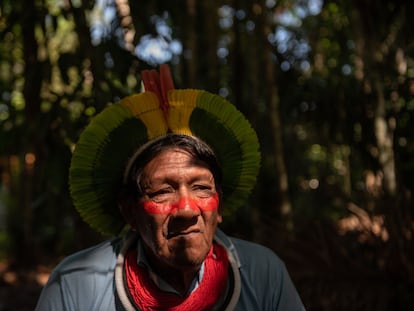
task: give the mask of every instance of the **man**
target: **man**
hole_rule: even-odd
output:
[[[145,92],[125,99],[101,112],[83,132],[73,156],[70,174],[71,191],[74,203],[84,219],[94,228],[104,233],[121,236],[68,257],[54,270],[38,301],[37,310],[299,310],[304,308],[282,261],[270,250],[257,244],[228,237],[217,228],[226,209],[230,212],[244,201],[254,184],[260,161],[257,137],[247,121],[232,105],[216,95],[196,90],[174,90],[168,67],[162,65],[160,77],[156,71],[143,72]]]

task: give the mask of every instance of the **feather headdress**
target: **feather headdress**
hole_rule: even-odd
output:
[[[125,166],[129,159],[139,147],[152,140],[171,132],[195,136],[209,144],[215,152],[221,166],[223,175],[223,208],[224,214],[233,212],[242,204],[254,186],[260,163],[259,143],[255,132],[245,117],[230,103],[221,97],[202,90],[186,89],[179,90],[174,88],[170,71],[168,65],[161,65],[159,74],[156,70],[143,71],[142,76],[145,92],[129,96],[106,108],[93,118],[80,137],[72,157],[69,179],[71,195],[75,206],[84,220],[94,229],[104,234],[115,235],[120,233],[125,225],[117,205],[117,194],[122,184]]]

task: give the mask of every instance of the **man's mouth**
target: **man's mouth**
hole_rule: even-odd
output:
[[[177,237],[183,237],[198,233],[200,233],[200,230],[196,229],[192,229],[194,230],[188,230],[173,232],[169,232],[167,238],[169,239]]]

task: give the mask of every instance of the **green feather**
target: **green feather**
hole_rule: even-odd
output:
[[[117,191],[121,185],[123,169],[127,160],[136,148],[147,141],[146,127],[140,119],[136,119],[127,108],[121,105],[116,104],[109,107],[102,113],[96,116],[82,134],[77,145],[72,158],[70,173],[70,189],[74,204],[84,220],[93,228],[102,233],[112,235],[122,230],[124,223],[118,209],[117,202]]]
[[[259,144],[257,136],[247,119],[236,109],[236,107],[222,97],[202,91],[197,98],[196,108],[191,116],[190,123],[190,127],[194,135],[198,136],[209,144],[213,148],[219,159],[223,172],[223,204],[225,213],[231,213],[241,205],[243,204],[254,186],[260,165],[260,159]]]

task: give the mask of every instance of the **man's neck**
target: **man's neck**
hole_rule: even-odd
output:
[[[154,267],[155,271],[162,271],[158,272],[161,277],[177,291],[183,296],[188,295],[196,277],[197,277],[200,269],[189,271],[182,271],[170,269],[158,269]]]

